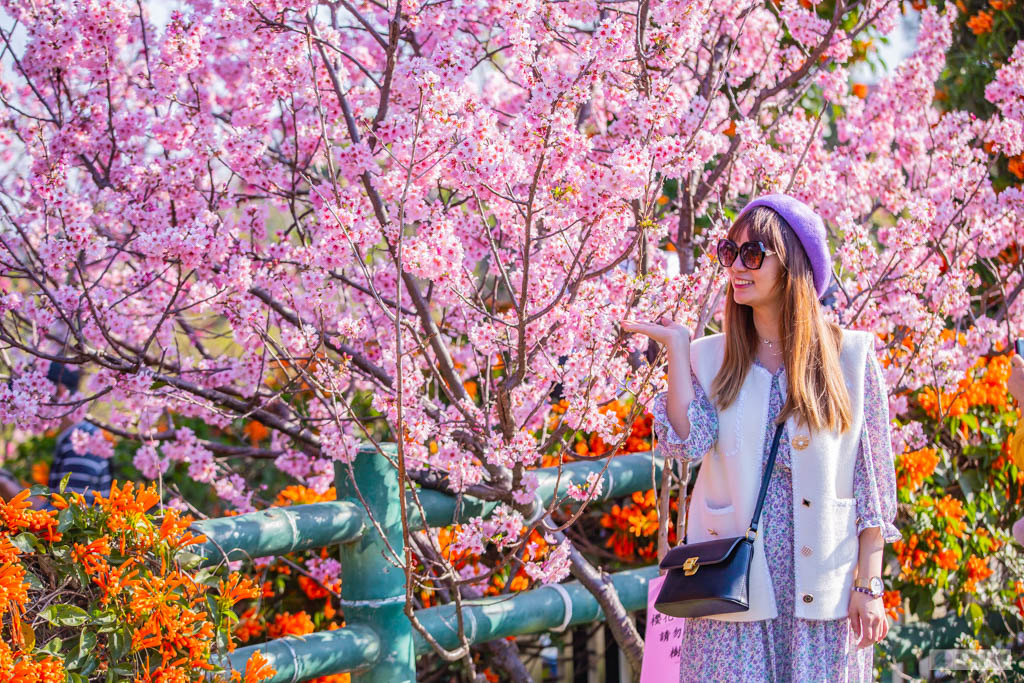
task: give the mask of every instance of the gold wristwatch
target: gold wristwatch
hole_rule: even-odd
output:
[[[884,590],[884,586],[880,577],[875,576],[867,579],[859,579],[855,580],[852,590],[870,595],[873,598],[878,598],[883,596]]]

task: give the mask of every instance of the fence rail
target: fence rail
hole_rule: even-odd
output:
[[[429,645],[414,631],[404,612],[405,576],[395,560],[404,561],[394,444],[383,444],[381,453],[371,446],[361,450],[350,466],[338,463],[335,473],[337,501],[294,506],[199,522],[195,525],[207,536],[207,542],[196,549],[207,565],[338,545],[342,571],[342,603],[347,625],[340,629],[296,637],[287,637],[237,649],[227,657],[229,665],[241,671],[255,650],[263,652],[277,672],[271,683],[297,682],[335,673],[353,672],[353,682],[402,683],[415,681],[415,656],[429,651]],[[462,613],[467,638],[473,645],[508,636],[526,635],[605,619],[593,595],[576,581],[553,586],[545,586],[511,595],[464,601]],[[657,452],[572,462],[558,468],[538,469],[537,499],[544,506],[564,496],[570,483],[584,481],[588,474],[604,471],[603,490],[595,499],[604,500],[656,487],[663,463]],[[466,496],[459,499],[434,490],[417,490],[423,514],[416,505],[407,505],[412,527],[439,527],[491,513],[497,504]],[[615,574],[611,578],[627,611],[645,607],[648,581],[657,575],[656,565]],[[454,604],[447,604],[416,611],[417,618],[443,647],[454,648],[459,645]]]

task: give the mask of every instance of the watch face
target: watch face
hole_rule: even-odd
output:
[[[884,591],[884,586],[882,580],[878,577],[872,577],[870,580],[870,589],[873,593],[877,595],[881,595]]]

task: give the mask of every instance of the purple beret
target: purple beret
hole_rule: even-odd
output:
[[[831,280],[831,257],[825,228],[822,219],[805,203],[793,197],[783,194],[768,194],[755,199],[748,203],[740,213],[740,217],[753,208],[760,206],[771,208],[782,216],[798,237],[810,262],[814,277],[814,284],[819,298],[823,296]]]

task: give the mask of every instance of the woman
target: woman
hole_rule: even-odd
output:
[[[690,342],[690,331],[680,325],[623,321],[623,330],[644,334],[665,346],[668,353],[668,389],[654,400],[655,427],[662,454],[702,462],[689,507],[686,543],[743,535],[748,526],[776,424],[785,425],[756,540],[750,580],[749,611],[689,620],[684,629],[680,681],[872,681],[872,646],[889,631],[881,596],[882,543],[901,538],[893,523],[896,507],[894,467],[888,428],[888,400],[870,334],[843,330],[825,320],[819,301],[831,278],[830,256],[823,222],[806,204],[785,195],[767,195],[748,204],[716,251],[728,277],[723,333]]]
[[[1024,408],[1024,359],[1020,355],[1014,354],[1011,361],[1011,374],[1008,381],[1008,389],[1020,408]],[[1024,470],[1024,423],[1019,423],[1011,440],[1011,455],[1014,463],[1019,469]],[[1024,545],[1024,516],[1016,521],[1011,530],[1013,537],[1019,544]]]

